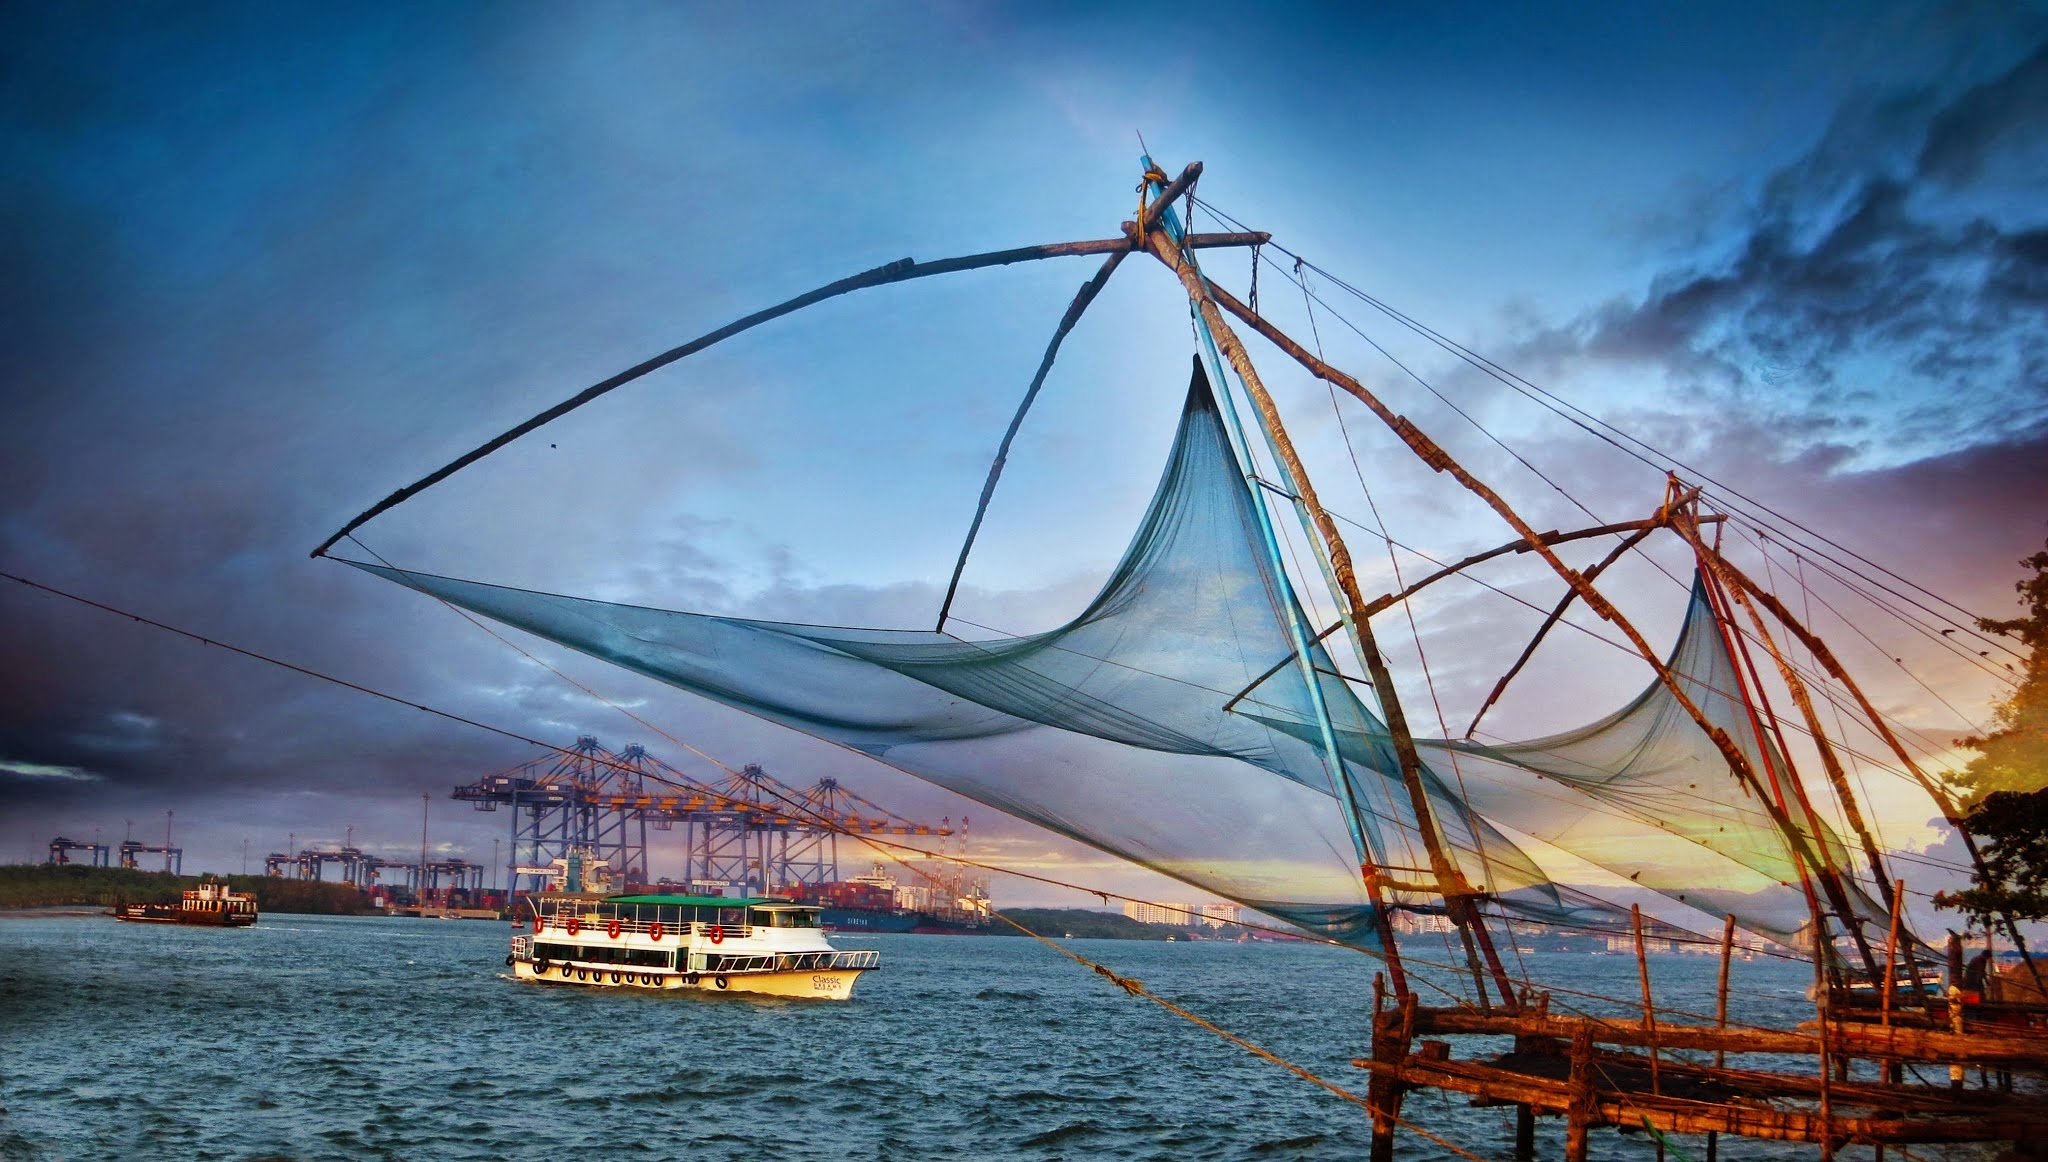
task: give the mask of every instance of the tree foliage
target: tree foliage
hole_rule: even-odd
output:
[[[2019,685],[1995,710],[1993,730],[1957,742],[1978,753],[1953,781],[1971,804],[1963,823],[1981,844],[1984,866],[1967,892],[1935,897],[1938,906],[1959,909],[1985,925],[2000,913],[2022,921],[2048,918],[2048,549],[2021,561],[2034,575],[2015,584],[2028,614],[2012,620],[1981,619],[1980,629],[2017,639],[2029,649]]]
[[[1937,905],[1961,910],[1989,929],[1994,917],[2006,916],[2019,921],[2048,919],[2048,788],[2030,792],[1994,791],[1978,802],[1963,822],[1982,844],[1983,873],[1973,875],[1973,886],[1962,893],[1936,896]]]
[[[1954,780],[1970,799],[1980,800],[1998,791],[2032,792],[2048,787],[2048,549],[2020,562],[2035,571],[2032,577],[2015,584],[2028,615],[2013,620],[1980,619],[1979,626],[1984,631],[2015,638],[2029,649],[2019,685],[1995,710],[1993,730],[1984,735],[1960,739],[1957,743],[1978,753]]]

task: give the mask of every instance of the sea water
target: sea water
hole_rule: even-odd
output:
[[[0,918],[0,1159],[568,1160],[573,1159],[1363,1159],[1370,1139],[1365,1111],[1123,989],[1044,945],[1022,937],[839,936],[838,947],[879,949],[884,968],[861,977],[851,1002],[753,1000],[514,983],[503,975],[510,925],[494,922],[269,915],[245,931],[126,925],[104,917],[19,914]],[[1377,962],[1358,953],[1309,943],[1064,941],[1060,943],[1208,1020],[1361,1096]],[[1552,1006],[1640,1019],[1640,1008],[1585,996],[1639,997],[1634,957],[1527,953],[1519,968],[1559,987]],[[1809,965],[1761,958],[1733,965],[1732,1020],[1784,1027],[1811,1016]],[[1403,1117],[1486,1159],[1509,1156],[1513,1111],[1472,1108],[1459,1096],[1420,1090],[1407,1098]],[[1717,957],[1669,955],[1649,959],[1659,1005],[1712,1015]],[[1725,1160],[1813,1158],[1814,1147],[1724,1140]],[[1648,1135],[1593,1134],[1595,1158],[1654,1159]],[[1431,1161],[1460,1155],[1406,1132],[1397,1157]],[[1538,1120],[1539,1157],[1560,1153],[1562,1122]],[[1995,1150],[1914,1148],[1916,1158],[1992,1158]],[[1675,1138],[1667,1156],[1703,1158],[1701,1139]]]

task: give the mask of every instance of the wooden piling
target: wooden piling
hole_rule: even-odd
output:
[[[1732,914],[1727,914],[1724,920],[1717,987],[1716,1029],[1725,1029],[1727,1025],[1730,974],[1736,919]],[[1709,1130],[1706,1136],[1706,1162],[1718,1162],[1718,1132]],[[1716,1050],[1714,1056],[1715,1068],[1724,1068],[1726,1063],[1726,1051]]]
[[[1590,1024],[1583,1024],[1575,1030],[1569,1049],[1568,1100],[1564,1157],[1566,1162],[1587,1162],[1588,1132],[1597,1114],[1597,1108],[1593,1084],[1593,1051],[1592,1028]]]
[[[1631,908],[1634,939],[1643,999],[1643,1022],[1649,1054],[1652,1094],[1661,1094],[1657,1030],[1652,993],[1648,970],[1640,906],[1631,904]]]
[[[1885,978],[1882,985],[1881,1024],[1886,1027],[1890,1026],[1896,972],[1895,961],[1905,890],[1904,880],[1895,880],[1884,963]]]
[[[1393,1162],[1395,1139],[1403,1089],[1399,1075],[1413,1035],[1416,1001],[1412,994],[1396,997],[1395,1007],[1381,1009],[1375,1014],[1371,1056],[1375,1067],[1367,1087],[1367,1103],[1371,1119],[1370,1162]]]

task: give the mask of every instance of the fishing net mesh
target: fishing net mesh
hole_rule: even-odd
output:
[[[356,566],[447,602],[880,761],[1045,828],[1316,933],[1364,948],[1379,946],[1335,772],[1341,762],[1360,829],[1381,864],[1414,863],[1416,822],[1385,727],[1321,647],[1312,647],[1313,673],[1341,753],[1329,754],[1289,626],[1306,624],[1288,583],[1264,550],[1251,492],[1198,362],[1166,469],[1129,547],[1102,589],[1079,615],[1050,632],[980,641],[932,631],[815,626],[644,608],[498,586],[357,562]],[[1753,930],[1788,938],[1808,914],[1784,840],[1766,813],[1738,791],[1720,754],[1659,686],[1611,716],[1575,731],[1513,746],[1424,740],[1424,781],[1450,855],[1507,916],[1599,927],[1615,912],[1561,882],[1530,853],[1547,844],[1717,918],[1730,912]],[[1698,596],[1672,661],[1709,715],[1740,739],[1745,719],[1726,647]],[[1393,891],[1390,906],[1427,910],[1436,904],[1425,892]],[[1838,852],[1842,844],[1822,827],[1819,841]]]

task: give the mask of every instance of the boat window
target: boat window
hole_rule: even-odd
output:
[[[819,926],[820,912],[805,910],[770,910],[762,909],[751,912],[750,922],[756,926],[780,928],[815,928]]]

